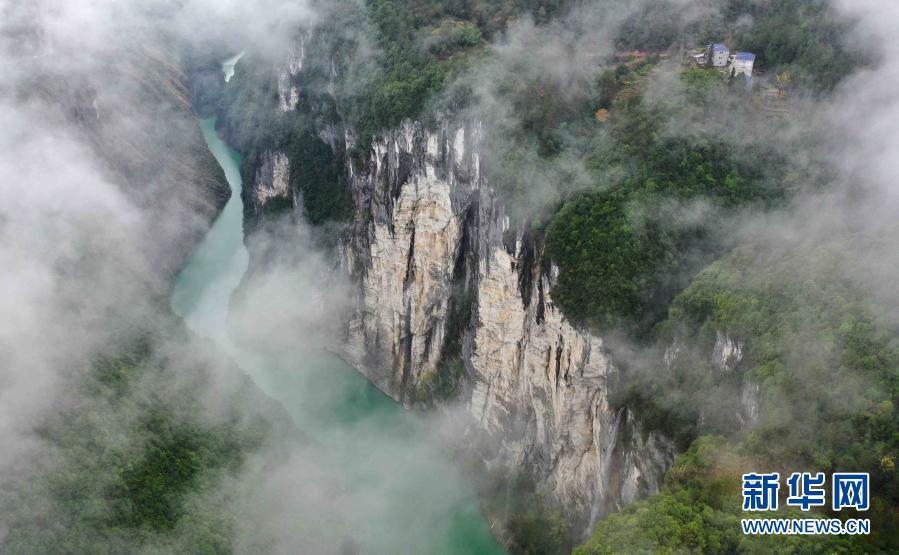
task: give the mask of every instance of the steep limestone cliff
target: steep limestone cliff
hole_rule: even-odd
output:
[[[287,58],[286,64],[279,73],[278,78],[278,85],[279,107],[283,112],[288,112],[296,109],[299,101],[299,85],[297,78],[302,70],[304,61],[306,56],[306,43],[308,39],[308,35],[303,33],[296,38],[292,49]]]
[[[672,455],[672,447],[660,434],[643,433],[630,410],[611,406],[609,396],[619,372],[603,348],[603,340],[570,325],[550,298],[557,270],[542,264],[542,249],[525,229],[511,229],[502,203],[481,173],[480,125],[447,122],[432,129],[411,121],[374,139],[366,161],[345,160],[344,178],[353,198],[353,216],[339,246],[339,269],[357,285],[344,335],[332,347],[388,395],[408,405],[431,404],[450,394],[463,403],[490,448],[485,454],[487,467],[510,473],[524,471],[535,480],[538,489],[563,507],[576,533],[588,530],[593,521],[622,504],[656,490]],[[297,193],[286,189],[284,175],[294,169],[281,152],[265,153],[247,192],[259,213],[275,198],[292,201],[294,210],[302,210]],[[342,135],[340,152],[354,149],[353,133],[326,128],[319,134],[330,144]]]
[[[483,168],[481,124],[438,113],[433,123],[407,121],[374,137],[359,137],[343,116],[349,109],[334,91],[342,67],[334,51],[314,32],[300,35],[274,68],[248,54],[223,94],[226,101],[219,111],[224,134],[245,156],[243,193],[251,272],[264,269],[272,249],[291,249],[293,245],[252,239],[254,234],[265,230],[268,219],[290,214],[293,221],[320,222],[327,195],[346,195],[347,210],[340,210],[334,271],[353,285],[346,321],[330,347],[386,393],[411,408],[445,404],[462,405],[483,462],[496,476],[526,475],[539,492],[562,507],[576,535],[588,530],[592,523],[623,504],[657,490],[673,454],[673,445],[659,434],[642,429],[637,414],[611,400],[621,372],[606,349],[603,339],[571,325],[552,301],[557,272],[544,257],[542,238],[526,225],[511,225],[501,197],[489,185]],[[261,120],[270,134],[254,138],[240,132]],[[247,107],[236,100],[258,98],[264,105]]]
[[[251,206],[246,209],[254,214],[261,214],[265,207],[273,202],[290,200],[289,181],[289,162],[286,154],[278,149],[274,151],[267,151],[263,153],[260,162],[255,171],[254,186],[246,197]]]

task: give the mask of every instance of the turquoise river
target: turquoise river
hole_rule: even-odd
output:
[[[336,357],[315,348],[302,347],[273,363],[265,353],[249,352],[246,344],[238,348],[229,337],[227,324],[230,300],[248,267],[248,255],[243,243],[240,157],[217,136],[212,118],[200,122],[205,140],[224,171],[233,195],[180,274],[170,302],[175,310],[195,333],[210,338],[229,354],[266,394],[283,404],[299,429],[327,454],[328,468],[350,490],[345,504],[336,503],[339,520],[347,523],[353,552],[367,553],[502,554],[479,508],[473,488],[445,453],[434,444],[418,417],[407,411],[372,386],[367,380]],[[285,498],[302,499],[304,491],[284,491]],[[296,529],[303,530],[302,517],[297,516]]]

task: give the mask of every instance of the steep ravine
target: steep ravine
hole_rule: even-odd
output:
[[[298,488],[277,492],[275,502],[287,509],[287,525],[299,530],[296,545],[315,546],[316,552],[415,553],[501,553],[481,515],[470,484],[465,481],[453,463],[431,441],[421,423],[371,386],[367,381],[338,360],[314,346],[300,344],[287,352],[272,352],[249,345],[236,345],[230,338],[227,327],[230,300],[247,268],[248,256],[243,244],[240,158],[216,136],[214,119],[202,122],[204,136],[232,185],[232,198],[180,275],[171,301],[174,309],[194,332],[212,339],[225,350],[265,393],[283,404],[297,425],[316,447],[304,450],[285,472],[297,472],[302,478]],[[311,521],[302,512],[315,512],[312,522],[322,521],[325,525],[303,532]],[[329,490],[329,499],[317,500],[314,491]],[[306,479],[317,482],[313,487],[305,483]]]
[[[509,230],[502,204],[481,177],[477,126],[445,127],[433,133],[419,124],[409,123],[374,142],[365,173],[346,165],[356,210],[351,231],[340,245],[340,268],[358,285],[344,335],[332,348],[387,394],[408,405],[433,400],[434,392],[447,369],[447,361],[456,358],[465,366],[459,395],[495,450],[488,455],[488,467],[524,470],[536,477],[538,489],[560,502],[570,516],[573,529],[586,532],[592,522],[617,506],[657,490],[672,453],[671,445],[657,433],[642,434],[629,410],[610,407],[609,393],[618,371],[604,350],[602,339],[572,327],[554,305],[550,294],[556,269],[536,267],[529,236]],[[278,195],[291,196],[285,175],[290,164],[283,152],[266,155],[250,193],[259,207]]]
[[[82,137],[83,141],[104,164],[102,170],[110,181],[121,184],[123,193],[148,215],[145,235],[154,237],[147,244],[147,257],[153,270],[152,280],[158,280],[159,294],[167,294],[176,273],[228,200],[230,191],[222,171],[207,149],[195,122],[188,77],[182,55],[167,36],[147,32],[134,39],[135,47],[119,57],[105,61],[103,79],[92,73],[58,76],[51,60],[37,73],[31,86],[32,93],[59,108],[59,116]],[[34,56],[40,65],[54,56]]]
[[[536,482],[537,490],[561,505],[576,537],[586,532],[597,519],[629,501],[656,491],[674,452],[671,443],[657,433],[644,433],[631,410],[612,407],[609,398],[619,371],[604,348],[603,339],[572,327],[553,303],[551,293],[557,270],[542,263],[541,246],[523,229],[511,229],[502,202],[488,184],[481,167],[480,124],[444,118],[436,127],[410,121],[375,138],[365,158],[354,160],[345,153],[358,151],[354,131],[315,114],[316,106],[296,106],[297,86],[302,90],[305,42],[300,41],[278,75],[279,109],[286,116],[303,108],[318,118],[318,136],[309,140],[327,145],[342,163],[334,188],[346,187],[352,199],[352,214],[338,244],[339,262],[334,270],[355,284],[351,308],[341,336],[330,347],[390,396],[408,406],[428,406],[449,397],[463,402],[488,450],[481,454],[488,468],[500,475],[524,472]],[[291,172],[304,172],[303,160],[292,160],[287,149],[273,148],[262,153],[244,195],[251,221],[290,208],[296,218],[307,217],[300,183]]]

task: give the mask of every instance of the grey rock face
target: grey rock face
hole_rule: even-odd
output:
[[[731,338],[728,334],[716,330],[716,342],[712,354],[712,358],[721,369],[726,372],[733,370],[742,359],[743,353],[743,344]]]
[[[354,294],[342,337],[331,347],[389,396],[409,406],[442,402],[441,388],[449,381],[454,398],[469,414],[473,431],[492,447],[484,456],[487,467],[507,476],[523,470],[534,478],[538,490],[563,507],[576,533],[586,533],[597,519],[626,503],[657,490],[673,455],[673,445],[657,433],[643,433],[633,413],[611,405],[609,395],[619,374],[601,339],[571,325],[553,303],[551,295],[558,269],[542,265],[540,248],[525,229],[512,229],[502,202],[483,176],[481,153],[482,130],[477,122],[444,121],[431,128],[409,121],[374,138],[367,155],[353,161],[346,155],[343,176],[352,197],[353,215],[339,243],[337,270],[354,283]],[[265,153],[246,194],[258,214],[276,198],[298,198],[287,179],[293,162],[278,152]],[[339,154],[354,150],[355,132],[321,117],[317,136]],[[303,79],[302,61],[282,67],[280,82],[298,83]],[[281,108],[293,109],[289,87],[280,87]]]
[[[446,124],[433,131],[409,122],[375,140],[366,165],[346,165],[356,210],[351,229],[340,247],[342,269],[358,284],[342,342],[334,348],[389,396],[410,405],[420,401],[437,374],[447,372],[446,359],[457,356],[465,368],[461,397],[478,429],[494,447],[486,462],[490,468],[511,471],[525,470],[536,479],[538,489],[564,506],[576,530],[586,530],[597,519],[623,503],[657,490],[672,453],[672,446],[658,434],[642,434],[630,412],[609,406],[609,393],[618,371],[604,350],[602,339],[572,327],[552,302],[551,293],[557,269],[541,270],[531,237],[511,229],[502,204],[482,175],[479,151],[480,131],[478,124]],[[282,189],[273,183],[257,190],[256,197],[265,200],[269,191]]]
[[[279,108],[283,112],[287,112],[295,110],[299,101],[299,85],[296,80],[302,70],[306,55],[306,45],[308,38],[307,33],[302,33],[295,40],[292,49],[287,58],[286,62],[278,75]]]
[[[346,341],[340,352],[385,392],[399,400],[404,397],[405,388],[412,387],[437,370],[444,342],[456,259],[463,247],[463,223],[477,197],[475,193],[477,164],[464,157],[464,129],[432,133],[415,124],[408,124],[373,143],[370,164],[365,172],[356,174],[352,168],[351,184],[357,210],[352,236],[343,246],[344,266],[359,282],[354,309],[347,325]],[[447,132],[454,134],[452,145],[445,140]]]
[[[260,213],[266,204],[277,199],[286,200],[290,198],[289,181],[290,169],[288,157],[284,152],[276,150],[264,152],[256,169],[253,186],[249,190],[248,199],[255,213]]]

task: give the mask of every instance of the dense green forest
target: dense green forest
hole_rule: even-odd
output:
[[[680,78],[685,96],[680,106],[642,97],[640,80],[658,63],[651,59],[624,60],[597,76],[595,94],[585,107],[591,113],[603,109],[609,115],[588,124],[573,122],[588,138],[580,144],[597,185],[560,200],[561,208],[551,219],[548,233],[550,254],[562,271],[553,296],[571,319],[597,329],[626,329],[642,337],[665,316],[671,299],[688,284],[696,272],[727,250],[730,240],[728,222],[744,210],[784,205],[795,192],[787,173],[807,170],[792,167],[770,140],[732,144],[715,136],[719,130],[747,118],[762,118],[761,107],[738,82],[725,82],[715,71],[683,69]],[[682,32],[707,33],[743,15],[753,14],[752,25],[734,36],[727,32],[717,35],[740,45],[766,44],[767,50],[759,55],[759,64],[774,72],[785,71],[807,76],[816,86],[806,88],[799,79],[792,82],[795,92],[814,92],[831,87],[854,67],[858,54],[838,48],[841,26],[833,22],[829,8],[822,2],[782,2],[765,9],[754,3],[730,2],[724,11],[724,23],[713,21],[695,23]],[[687,139],[664,139],[662,130],[672,122],[671,109],[698,108],[698,130]],[[661,48],[670,44],[642,44],[638,32],[625,24],[618,43],[645,48]],[[765,41],[773,28],[791,26],[790,42]],[[624,177],[611,185],[603,176],[622,171]],[[652,7],[660,3],[650,3],[645,17],[667,13]],[[686,44],[704,44],[697,33]],[[823,53],[816,50],[827,39],[829,45]],[[543,126],[542,135],[551,135],[555,130]],[[702,216],[695,214],[698,206],[704,207]],[[790,25],[800,17],[803,25]],[[713,108],[723,101],[726,108]]]
[[[778,157],[771,152],[742,152],[739,161],[733,160],[727,147],[710,142],[692,142],[670,139],[651,144],[642,158],[641,176],[629,178],[612,190],[580,193],[569,199],[551,221],[548,244],[552,258],[563,269],[553,298],[571,319],[599,329],[628,329],[640,333],[647,331],[660,317],[675,294],[686,286],[695,271],[719,255],[727,242],[721,239],[719,220],[727,217],[728,211],[749,203],[771,203],[784,198],[785,192],[772,184],[761,169],[779,163]],[[699,200],[722,212],[697,222],[690,202]],[[632,144],[622,144],[622,149],[633,148]]]
[[[646,551],[761,552],[894,552],[897,548],[899,489],[895,458],[899,447],[899,420],[894,409],[899,401],[899,322],[888,307],[878,306],[863,287],[864,280],[850,275],[857,261],[851,253],[873,248],[884,256],[890,247],[844,232],[839,239],[815,245],[803,243],[786,247],[772,258],[770,246],[743,247],[705,269],[672,304],[669,318],[659,330],[661,349],[674,338],[695,350],[679,357],[669,373],[648,373],[633,383],[628,402],[652,428],[662,429],[688,450],[668,473],[664,492],[608,518],[580,550],[580,554]],[[738,533],[740,474],[748,468],[770,468],[786,474],[798,468],[811,468],[828,473],[850,468],[871,472],[872,511],[864,515],[875,524],[870,537],[784,538],[745,537]],[[721,329],[746,344],[740,373],[722,373],[708,355]],[[744,387],[756,387],[761,409],[756,423],[742,428],[732,407],[741,406]],[[782,508],[777,515],[786,518],[798,516]],[[848,517],[844,512],[825,516]]]

